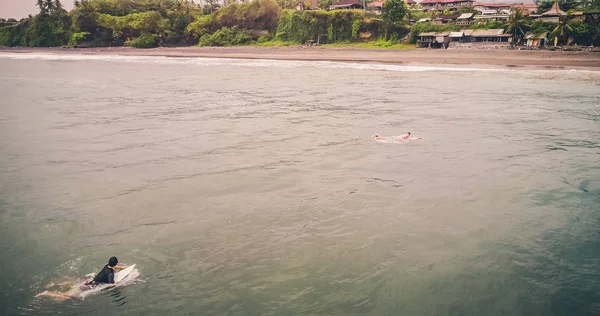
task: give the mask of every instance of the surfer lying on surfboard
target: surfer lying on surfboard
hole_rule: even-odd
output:
[[[421,140],[421,137],[411,137],[411,133],[410,132],[406,132],[408,133],[402,135],[389,137],[396,141],[404,141],[417,140]],[[373,139],[381,141],[383,141],[387,140],[388,137],[382,136],[378,134],[374,134],[376,135],[373,135]]]
[[[123,269],[127,267],[118,265],[118,259],[115,257],[111,257],[108,262],[96,276],[91,280],[86,282],[79,286],[74,286],[69,290],[65,292],[61,292],[45,291],[35,296],[47,296],[61,299],[65,299],[72,298],[78,294],[83,290],[88,289],[96,285],[101,284],[107,284],[114,285],[115,282],[114,277],[115,273],[115,269]],[[76,282],[66,282],[59,284],[63,286],[67,285],[71,285]],[[52,286],[53,284],[48,285]]]

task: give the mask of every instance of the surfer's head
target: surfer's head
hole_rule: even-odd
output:
[[[118,259],[114,256],[109,259],[108,264],[111,267],[113,267],[117,265],[118,263]]]

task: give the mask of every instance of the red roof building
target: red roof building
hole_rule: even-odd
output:
[[[420,4],[424,9],[431,10],[437,10],[442,11],[447,9],[451,10],[463,6],[473,6],[474,0],[423,0]]]
[[[363,1],[353,0],[342,0],[332,4],[329,8],[330,10],[349,9],[362,9],[364,8],[362,2]]]
[[[537,5],[532,3],[531,4],[517,3],[494,3],[478,2],[474,2],[474,8],[479,11],[488,10],[493,10],[498,11],[505,10],[509,10],[511,11],[517,8],[523,9],[528,15],[537,11]]]

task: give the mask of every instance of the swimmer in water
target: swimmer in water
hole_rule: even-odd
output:
[[[407,133],[401,136],[398,136],[398,140],[402,141],[407,140],[421,140],[421,137],[411,137],[411,133],[409,132],[407,132]]]
[[[375,134],[371,137],[373,137],[373,139],[378,140],[385,140],[385,137],[381,136],[377,134]]]
[[[409,132],[406,133],[406,134],[398,136],[392,136],[391,139],[392,139],[399,142],[405,141],[416,140],[420,140],[423,138],[419,137],[411,137],[411,133]],[[374,139],[380,141],[386,141],[386,137],[378,134],[375,134],[371,137]]]
[[[95,285],[102,284],[107,284],[114,285],[114,274],[116,269],[122,269],[127,266],[119,266],[117,257],[111,257],[108,262],[99,273],[95,276],[93,280],[86,282],[79,286],[72,286],[72,288],[65,292],[55,292],[47,290],[43,292],[36,295],[36,297],[43,296],[53,297],[54,298],[63,300],[75,297],[80,294],[82,290],[88,289]],[[72,285],[78,281],[68,281],[55,285],[62,286]],[[56,284],[50,283],[47,287],[51,287]]]

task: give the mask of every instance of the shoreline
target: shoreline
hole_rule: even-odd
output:
[[[494,49],[477,50],[471,49],[450,49],[446,50],[422,49],[409,50],[356,48],[327,48],[294,46],[290,47],[265,47],[247,46],[225,47],[192,47],[141,49],[126,47],[86,48],[16,48],[0,47],[0,53],[28,53],[71,54],[139,56],[181,57],[190,58],[220,58],[309,61],[322,61],[389,64],[402,65],[431,65],[453,67],[466,67],[521,68],[556,69],[582,69],[600,71],[600,53],[594,52],[572,51],[545,51]]]

